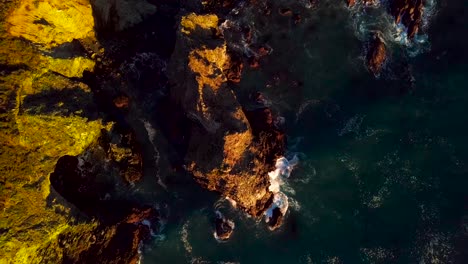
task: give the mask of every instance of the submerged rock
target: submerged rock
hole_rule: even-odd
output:
[[[372,39],[370,43],[366,59],[367,66],[371,72],[375,75],[379,75],[385,62],[387,58],[387,52],[385,44],[381,37],[380,38],[379,34],[375,34]]]

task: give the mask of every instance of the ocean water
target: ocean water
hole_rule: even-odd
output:
[[[262,61],[260,70],[247,69],[240,84],[232,87],[243,104],[252,91],[262,91],[271,102],[271,107],[285,119],[285,127],[288,138],[288,160],[296,155],[300,161],[280,188],[289,198],[289,209],[283,225],[278,231],[270,231],[263,221],[258,222],[233,208],[228,201],[197,186],[188,175],[173,176],[163,168],[148,168],[146,173],[160,175],[159,188],[140,186],[138,192],[142,200],[157,201],[166,222],[153,240],[142,248],[142,263],[468,263],[468,36],[468,2],[461,0],[438,0],[431,2],[426,19],[425,34],[418,36],[415,44],[406,43],[398,28],[382,10],[386,4],[383,0],[378,7],[363,10],[358,8],[348,9],[342,1],[326,0],[311,8],[302,2],[278,1],[273,4],[273,17],[260,16],[256,9],[239,9],[239,14],[230,17],[233,22],[249,23],[254,28],[257,40],[267,43],[274,52]],[[364,67],[367,34],[376,30],[383,32],[391,57],[377,78]],[[229,241],[220,243],[213,237],[214,221],[216,209],[235,222],[234,233]],[[277,7],[289,7],[302,14],[302,22],[296,26],[290,18],[277,15]],[[162,156],[157,158],[162,165],[165,161]],[[241,43],[232,42],[237,46],[242,49]]]

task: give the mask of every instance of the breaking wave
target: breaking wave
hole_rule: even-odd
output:
[[[290,161],[284,157],[282,157],[277,160],[275,165],[276,169],[268,173],[270,181],[269,191],[271,191],[274,195],[272,204],[265,213],[265,221],[268,223],[273,214],[273,209],[279,208],[281,213],[285,215],[288,209],[289,205],[288,198],[286,194],[281,191],[281,187],[284,183],[284,179],[289,178],[292,171],[299,161],[299,160],[296,154]]]

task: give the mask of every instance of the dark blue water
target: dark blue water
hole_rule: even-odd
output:
[[[301,12],[304,21],[296,27],[289,18],[274,14],[272,18],[256,16],[255,10],[246,10],[234,19],[249,21],[254,24],[259,38],[265,38],[274,51],[261,64],[261,70],[246,70],[240,85],[233,88],[241,100],[253,91],[262,91],[271,100],[273,109],[286,118],[285,124],[288,137],[288,156],[298,155],[300,162],[283,188],[290,199],[289,213],[281,230],[270,232],[266,226],[233,209],[217,195],[203,190],[187,177],[180,176],[155,196],[169,207],[162,209],[171,217],[160,236],[144,248],[143,263],[396,263],[468,263],[465,257],[468,246],[468,69],[467,61],[468,34],[468,2],[460,0],[439,0],[428,23],[426,42],[418,46],[408,47],[386,36],[391,58],[378,79],[366,70],[363,59],[365,50],[363,35],[355,25],[366,21],[368,27],[391,32],[389,20],[379,9],[366,11],[366,19],[347,9],[341,1],[321,1],[317,9],[307,9],[296,3],[293,7]],[[214,209],[220,209],[236,222],[235,233],[227,243],[219,243],[212,237]],[[289,4],[286,0],[273,8]]]

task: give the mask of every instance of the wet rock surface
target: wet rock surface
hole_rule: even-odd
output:
[[[390,12],[395,19],[396,24],[402,23],[407,29],[408,38],[411,39],[420,31],[421,27],[423,12],[424,0],[394,0],[390,2]]]

